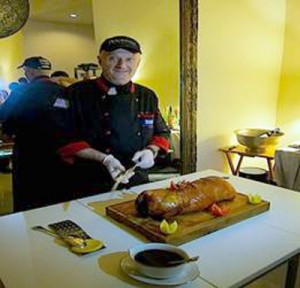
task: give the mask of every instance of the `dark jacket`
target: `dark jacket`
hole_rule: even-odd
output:
[[[123,86],[115,86],[101,77],[95,80],[89,80],[77,83],[68,88],[67,93],[69,104],[64,122],[66,124],[64,137],[61,137],[61,147],[60,151],[63,158],[70,150],[75,151],[74,147],[80,143],[84,143],[88,146],[105,153],[114,155],[127,169],[134,164],[131,160],[135,152],[143,149],[150,144],[154,144],[160,147],[162,152],[167,152],[169,146],[168,139],[170,131],[164,121],[158,108],[158,99],[153,91],[141,85],[130,83]],[[73,167],[77,172],[77,181],[81,180],[86,183],[76,184],[77,187],[84,187],[82,190],[98,193],[100,192],[109,191],[113,184],[112,180],[105,167],[99,163],[88,160],[80,160],[76,159]],[[137,185],[148,181],[147,171],[137,171],[136,175],[131,179],[130,185]]]
[[[56,84],[50,81],[48,77],[39,77],[29,84],[21,85],[14,91],[0,108],[0,122],[2,122],[2,129],[4,133],[14,137],[13,162],[13,185],[14,211],[19,211],[55,203],[63,201],[70,198],[66,193],[64,188],[61,184],[62,172],[64,168],[64,164],[56,152],[57,144],[57,130],[56,125],[59,121],[53,118],[57,115],[54,104],[57,98],[63,94],[63,88]]]

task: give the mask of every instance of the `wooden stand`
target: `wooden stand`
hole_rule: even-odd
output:
[[[242,162],[244,157],[258,157],[266,159],[267,161],[268,168],[269,178],[270,181],[274,181],[274,176],[273,169],[272,160],[274,160],[275,151],[274,148],[263,152],[256,152],[250,151],[246,148],[242,146],[229,146],[221,148],[219,150],[224,153],[226,157],[231,170],[232,175],[238,175],[241,167]],[[235,168],[232,158],[233,153],[234,154],[239,155],[237,166]]]

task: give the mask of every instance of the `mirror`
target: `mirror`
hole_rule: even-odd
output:
[[[179,91],[180,97],[180,131],[181,135],[180,139],[180,152],[181,158],[180,173],[184,174],[192,172],[196,170],[196,120],[197,98],[197,45],[198,23],[198,0],[178,0],[179,2],[180,44],[180,75],[179,79],[180,85]],[[49,21],[53,21],[53,16],[49,16],[49,11],[53,11],[53,6],[58,11],[66,2],[70,2],[76,12],[76,6],[80,1],[44,1],[32,0],[30,4],[33,12],[39,10],[40,14],[35,14],[31,19],[37,20],[41,19],[45,19]],[[76,43],[72,42],[72,52],[66,56],[71,59],[76,54],[78,64],[85,62],[95,62],[95,56],[97,52],[94,47],[87,43],[84,55],[76,52]],[[54,50],[58,47],[49,39],[43,39],[43,34],[36,34],[30,37],[40,37],[40,41],[48,41],[51,45],[51,49]],[[87,14],[82,16],[88,26],[90,19],[93,19],[93,12],[91,9]],[[25,45],[25,55],[30,55],[34,54],[35,48]],[[50,58],[52,62],[58,62],[60,58],[54,59]],[[85,33],[91,33],[87,29],[86,32],[82,31],[82,35]],[[77,66],[72,63],[68,63],[73,67]],[[91,0],[84,2],[92,4]],[[56,51],[57,58],[60,53]],[[68,23],[72,23],[71,17]],[[55,71],[59,67],[53,67]],[[60,67],[62,71],[66,67]],[[26,35],[26,25],[25,28],[25,37]],[[64,41],[68,42],[68,38]]]

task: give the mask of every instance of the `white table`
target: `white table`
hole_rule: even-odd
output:
[[[201,258],[200,265],[201,277],[218,287],[240,287],[253,281],[267,272],[286,262],[290,259],[289,266],[289,273],[286,287],[293,287],[294,279],[297,266],[298,254],[300,250],[300,209],[300,195],[290,190],[222,173],[212,170],[204,171],[182,176],[175,179],[194,180],[198,178],[212,175],[229,177],[228,181],[232,183],[237,190],[245,194],[251,194],[260,193],[264,199],[271,202],[271,209],[267,212],[218,231],[206,236],[182,245],[191,255],[199,254]],[[162,181],[134,187],[129,191],[139,193],[147,189],[169,186],[170,179]],[[83,204],[92,209],[89,204],[99,201],[103,201],[103,195],[99,195],[78,200]],[[216,269],[216,267],[222,267],[222,269]],[[224,267],[219,263],[224,263]]]
[[[0,288],[2,281],[6,288],[78,288],[85,287],[89,288],[134,287],[154,287],[135,281],[124,274],[119,267],[119,262],[126,254],[126,250],[131,246],[141,242],[140,240],[94,213],[78,202],[74,201],[68,204],[60,204],[16,214],[0,217],[0,229],[1,233],[0,242]],[[106,248],[88,255],[78,256],[70,252],[65,247],[59,246],[51,236],[30,229],[36,225],[46,226],[51,223],[67,219],[73,220],[86,230],[93,238],[100,239],[106,243]],[[210,288],[214,287],[198,277],[194,282],[189,283],[183,287],[199,287]]]
[[[113,192],[85,198],[65,204],[60,204],[16,214],[0,217],[0,277],[7,288],[70,287],[150,287],[131,279],[119,270],[119,262],[130,246],[146,240],[128,228],[104,216],[104,213],[93,213],[93,207],[108,200],[115,201],[125,195],[130,197],[146,189],[168,186],[170,179],[135,187],[130,190],[132,195],[125,192]],[[293,287],[294,277],[293,273],[297,267],[297,256],[300,250],[300,211],[300,193],[234,176],[228,175],[230,181],[238,191],[246,194],[251,193],[260,193],[264,199],[271,201],[271,207],[269,211],[195,240],[181,245],[190,255],[200,255],[199,267],[201,272],[200,277],[185,287],[240,287],[254,280],[284,262],[289,261],[291,275],[285,287]],[[50,236],[29,229],[35,225],[46,225],[66,219],[70,219],[82,226],[93,238],[100,239],[106,243],[107,248],[89,255],[80,257],[71,253],[64,247],[58,246]],[[191,180],[210,175],[224,176],[225,174],[211,170],[182,176],[177,178]]]

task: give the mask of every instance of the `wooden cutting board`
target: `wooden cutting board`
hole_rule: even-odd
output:
[[[264,212],[270,209],[270,202],[264,201],[258,204],[250,204],[248,201],[248,196],[237,192],[236,198],[232,201],[225,201],[217,204],[221,207],[229,207],[230,211],[226,216],[218,217],[214,216],[208,211],[204,211],[176,216],[172,218],[169,222],[176,220],[178,223],[178,229],[174,234],[166,235],[159,230],[160,222],[149,217],[145,218],[140,217],[137,212],[134,205],[134,200],[121,203],[109,206],[106,207],[106,214],[112,218],[132,228],[143,235],[149,240],[153,242],[159,242],[168,243],[176,245],[184,243],[200,237],[204,235],[249,218]]]

